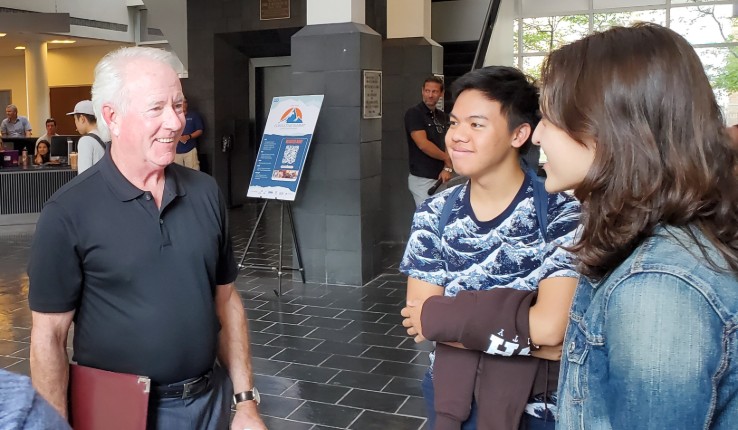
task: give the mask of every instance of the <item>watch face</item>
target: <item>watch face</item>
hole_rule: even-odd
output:
[[[258,406],[260,403],[260,395],[256,387],[253,387],[253,396],[256,403]]]

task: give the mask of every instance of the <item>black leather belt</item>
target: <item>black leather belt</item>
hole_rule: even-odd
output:
[[[152,393],[159,398],[178,398],[185,399],[195,397],[207,391],[211,387],[212,369],[205,374],[199,377],[168,385],[156,385],[152,387]]]

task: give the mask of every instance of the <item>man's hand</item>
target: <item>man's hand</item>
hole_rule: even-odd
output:
[[[445,183],[451,179],[453,174],[445,170],[442,170],[439,175],[437,179],[441,179],[443,183]]]
[[[422,334],[421,314],[424,301],[414,300],[407,301],[407,306],[401,310],[401,315],[406,318],[403,320],[402,325],[407,328],[408,335],[413,336],[416,343],[419,343],[427,339]]]
[[[560,361],[562,354],[562,344],[557,346],[542,346],[536,350],[532,350],[531,355],[534,357],[547,360],[554,361]]]
[[[216,286],[215,307],[221,326],[219,337],[219,360],[229,372],[235,393],[254,388],[251,366],[250,344],[248,334],[248,327],[243,303],[234,283]],[[255,430],[267,430],[258,413],[257,406],[253,400],[238,403],[231,429],[236,430],[250,429]]]
[[[267,428],[260,417],[257,408],[256,403],[253,401],[240,402],[236,407],[236,412],[233,420],[231,424],[231,430],[267,430]]]
[[[191,135],[181,135],[179,140],[181,143],[185,143],[189,140],[190,136]],[[187,138],[184,137],[187,136]]]

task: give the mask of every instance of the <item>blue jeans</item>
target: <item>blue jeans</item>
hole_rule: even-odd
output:
[[[232,384],[225,369],[215,364],[211,381],[212,385],[208,391],[198,396],[186,399],[176,398],[150,399],[147,430],[179,430],[183,429],[216,430],[227,429],[230,423],[231,401],[233,393]]]
[[[434,404],[434,390],[431,370],[429,369],[426,373],[421,385],[424,398],[426,404],[427,418],[426,428],[429,430],[433,430],[435,426],[435,420],[436,416]],[[461,426],[461,430],[476,430],[477,412],[477,406],[475,401],[473,401],[469,417]]]
[[[421,385],[424,398],[426,404],[427,418],[426,429],[430,430],[434,429],[436,415],[434,405],[434,390],[431,370],[429,369],[426,373]],[[525,414],[523,414],[520,425],[520,430],[555,430],[555,421],[548,421]],[[476,424],[478,412],[477,404],[473,400],[469,417],[461,426],[461,430],[477,430]]]

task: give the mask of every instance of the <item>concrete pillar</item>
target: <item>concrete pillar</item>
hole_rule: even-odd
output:
[[[387,5],[387,38],[425,37],[431,39],[431,0],[403,0],[401,1],[389,1]]]
[[[340,23],[353,22],[359,24],[365,24],[365,0],[307,0],[307,25],[331,24]]]
[[[362,115],[363,70],[382,70],[382,43],[380,35],[364,24],[364,1],[349,0],[307,0],[307,25],[292,37],[292,88],[294,94],[324,94],[325,97],[294,208],[295,222],[308,281],[353,285],[363,285],[377,275],[381,267],[380,237],[381,221],[394,222],[380,211],[381,153],[381,118],[365,119]]]
[[[387,31],[388,39],[383,42],[383,109],[381,203],[384,216],[387,221],[382,224],[382,242],[401,243],[407,240],[415,207],[413,199],[407,188],[408,166],[408,151],[404,127],[404,115],[405,111],[422,100],[421,93],[422,84],[425,78],[432,74],[443,75],[443,47],[431,39],[431,0],[387,1]]]
[[[25,71],[27,94],[28,117],[32,127],[34,136],[39,136],[45,133],[45,121],[50,115],[50,98],[48,82],[47,61],[47,43],[38,41],[30,41],[25,43]]]

